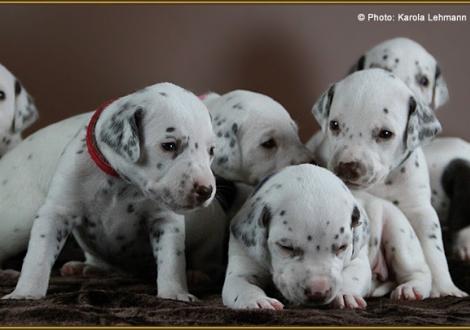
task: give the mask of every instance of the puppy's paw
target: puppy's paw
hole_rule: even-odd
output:
[[[61,276],[76,276],[93,277],[97,277],[109,275],[110,271],[96,266],[86,264],[85,262],[77,261],[71,261],[66,263],[62,266],[60,270]]]
[[[161,293],[159,292],[157,296],[158,298],[175,300],[189,302],[194,302],[198,301],[198,298],[191,294],[186,292],[178,293]]]
[[[340,292],[335,298],[332,303],[333,308],[346,309],[365,309],[367,305],[366,301],[361,296],[352,294],[342,293]]]
[[[245,299],[237,297],[233,307],[236,309],[255,309],[276,310],[280,310],[284,309],[284,305],[276,299],[265,296],[266,297],[249,298]]]
[[[470,228],[465,228],[457,233],[455,241],[453,248],[453,250],[458,259],[466,263],[470,263]]]
[[[400,285],[392,291],[391,295],[391,299],[396,300],[408,300],[406,301],[420,300],[424,299],[428,297],[428,293],[422,292],[425,290],[420,289],[419,286],[415,285],[412,283],[405,283]]]
[[[37,293],[20,293],[15,291],[2,297],[2,299],[9,299],[24,300],[28,299],[31,300],[35,300],[40,299],[45,297],[45,294]]]
[[[464,297],[468,296],[469,295],[465,292],[456,287],[452,282],[451,284],[444,286],[438,286],[433,284],[433,287],[431,291],[431,295],[429,295],[433,298],[443,297],[447,296]]]

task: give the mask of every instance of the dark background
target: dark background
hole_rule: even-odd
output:
[[[210,5],[128,5],[87,5],[52,4],[48,5],[0,5],[0,62],[18,76],[36,100],[41,117],[31,131],[72,115],[91,110],[104,100],[129,93],[137,89],[156,82],[170,81],[201,94],[208,90],[223,92],[239,88],[255,90],[270,95],[284,105],[299,124],[303,140],[307,138],[318,128],[309,112],[317,97],[330,83],[340,79],[363,52],[379,42],[392,37],[403,36],[412,38],[424,45],[439,61],[450,90],[451,101],[438,111],[446,135],[456,135],[470,139],[470,132],[467,128],[470,117],[467,107],[469,96],[468,82],[470,70],[469,22],[459,23],[369,23],[357,21],[357,13],[439,13],[467,14],[470,20],[470,7],[466,5],[385,6],[381,5],[230,5],[226,4]]]

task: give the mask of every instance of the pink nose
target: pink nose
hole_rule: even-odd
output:
[[[331,292],[331,288],[330,281],[325,277],[318,277],[314,279],[313,279],[309,282],[307,287],[305,288],[304,292],[306,296],[309,300],[322,300],[326,298],[329,294]]]

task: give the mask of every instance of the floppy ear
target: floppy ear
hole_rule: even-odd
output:
[[[357,205],[353,209],[351,216],[351,226],[353,234],[353,249],[351,259],[353,259],[357,257],[360,251],[364,245],[368,244],[369,237],[370,231],[369,222],[367,214],[363,208]]]
[[[365,61],[366,59],[365,55],[362,55],[354,65],[349,69],[348,74],[350,74],[354,72],[363,70],[365,65]]]
[[[316,120],[324,133],[326,130],[327,124],[330,111],[331,105],[333,101],[335,90],[335,83],[329,87],[329,89],[323,93],[314,105],[312,109],[312,112]]]
[[[404,136],[405,148],[409,153],[418,147],[429,143],[441,130],[441,125],[434,113],[429,106],[425,105],[421,102],[417,102],[413,96],[410,96],[408,104],[408,118],[406,131]]]
[[[217,173],[227,179],[238,181],[245,179],[241,177],[244,173],[240,173],[242,157],[241,154],[241,150],[240,131],[241,127],[239,123],[231,117],[228,118],[223,116],[224,112],[222,111],[217,111],[215,116],[211,116],[212,125],[216,136],[216,142],[215,157],[212,166],[214,172]]]
[[[141,155],[140,145],[141,141],[141,137],[140,126],[144,111],[141,106],[134,105],[130,106],[127,102],[120,105],[118,109],[112,115],[103,125],[100,134],[101,142],[107,145],[116,153],[128,161],[135,163],[138,161]]]
[[[440,68],[436,63],[435,76],[435,81],[433,91],[433,96],[432,105],[434,110],[435,110],[446,103],[447,102],[449,98],[449,94],[447,84],[441,72]]]
[[[33,100],[26,90],[18,80],[15,80],[15,104],[14,115],[13,120],[11,126],[11,132],[16,133],[20,133],[28,127],[38,119],[38,112]]]
[[[261,264],[269,268],[269,254],[267,245],[267,241],[269,233],[269,228],[272,216],[270,206],[261,202],[257,202],[253,197],[247,201],[242,208],[233,219],[230,228],[231,232],[235,238],[239,240],[240,244],[246,248],[249,255],[251,256]]]

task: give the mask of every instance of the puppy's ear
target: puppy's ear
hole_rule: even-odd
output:
[[[350,69],[349,68],[348,74],[354,73],[354,72],[363,70],[365,66],[366,55],[362,55]]]
[[[14,115],[13,120],[11,126],[11,133],[20,133],[28,127],[38,119],[38,112],[33,100],[21,83],[16,79],[14,88],[15,94],[15,104]]]
[[[331,106],[334,98],[335,88],[335,83],[328,88],[328,90],[323,93],[314,105],[312,109],[312,112],[316,120],[324,133],[326,130],[329,115]]]
[[[242,165],[240,130],[241,130],[241,124],[231,116],[225,116],[224,110],[220,110],[211,115],[211,121],[216,137],[216,142],[215,157],[212,166],[213,171],[226,179],[238,181],[242,181],[244,174],[240,172]]]
[[[370,230],[369,226],[369,222],[367,214],[363,208],[358,205],[355,205],[352,212],[351,217],[351,226],[353,234],[353,249],[351,259],[353,259],[357,257],[360,251],[364,245],[368,243]]]
[[[206,93],[199,96],[199,97],[208,108],[212,106],[215,101],[220,98],[220,95],[214,92],[208,92]]]
[[[434,113],[429,106],[425,105],[421,102],[416,101],[416,99],[411,95],[408,102],[408,118],[406,131],[404,137],[405,148],[409,153],[420,146],[422,146],[430,142],[441,130],[441,125]]]
[[[267,241],[269,233],[269,228],[272,216],[271,209],[269,205],[257,200],[253,197],[248,200],[232,221],[230,229],[234,237],[239,240],[240,244],[244,246],[247,250],[248,254],[254,258],[260,263],[269,267],[269,254],[267,245]]]
[[[142,132],[140,132],[142,118],[144,114],[142,106],[132,105],[126,102],[119,105],[108,121],[104,123],[100,132],[100,136],[101,142],[107,145],[116,153],[130,162],[135,163],[138,161],[141,155],[141,150],[140,148]]]
[[[448,101],[449,97],[449,93],[448,89],[447,84],[441,72],[439,65],[436,64],[435,73],[435,81],[433,91],[433,95],[432,106],[434,110],[435,110],[446,103]]]

